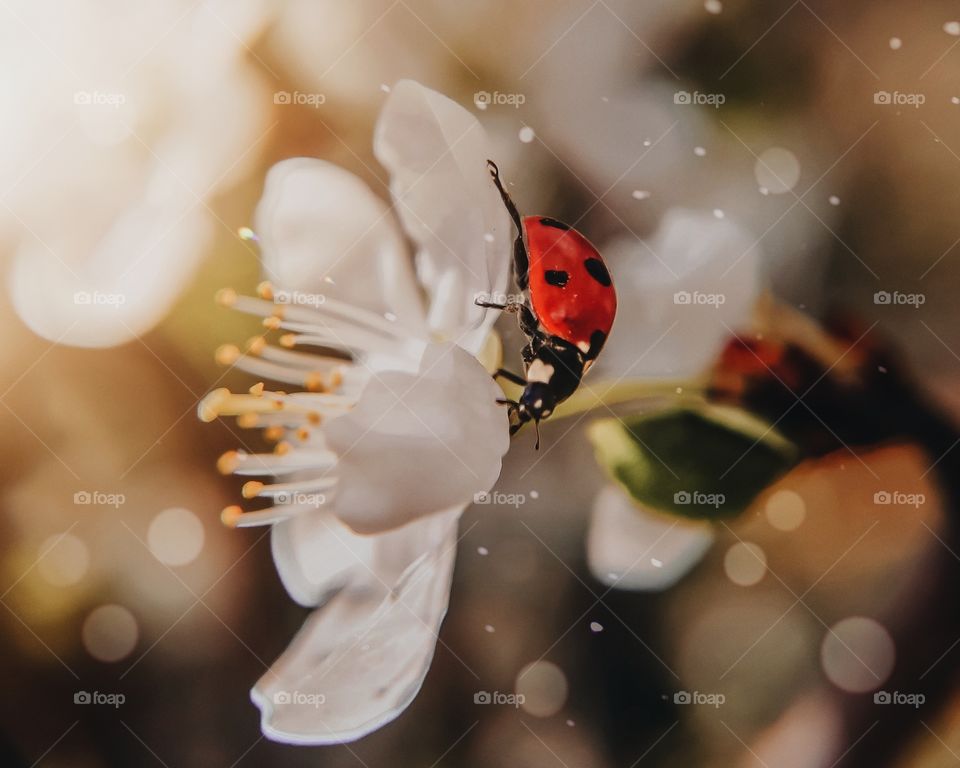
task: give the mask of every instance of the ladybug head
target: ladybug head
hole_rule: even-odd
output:
[[[517,413],[521,423],[532,421],[537,422],[550,416],[557,404],[556,393],[548,383],[536,382],[529,382],[519,400]]]

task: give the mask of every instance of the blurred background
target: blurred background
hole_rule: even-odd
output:
[[[960,702],[948,683],[945,708],[891,706],[864,720],[862,733],[910,720],[896,755],[855,762],[858,737],[838,734],[847,645],[825,642],[829,629],[892,664],[914,653],[909,645],[887,648],[882,622],[942,552],[943,494],[930,470],[938,458],[906,443],[808,461],[787,475],[742,517],[717,528],[714,547],[690,575],[663,594],[610,592],[586,567],[585,541],[591,507],[602,480],[580,426],[545,425],[549,461],[522,440],[511,451],[498,489],[525,496],[522,506],[477,505],[464,515],[451,607],[421,696],[398,720],[361,742],[323,749],[279,746],[263,739],[247,691],[298,629],[306,613],[287,597],[273,568],[266,530],[230,531],[218,519],[239,488],[214,470],[221,452],[259,440],[225,421],[203,426],[194,415],[199,398],[216,386],[246,389],[253,381],[215,365],[213,350],[252,335],[257,325],[214,306],[213,295],[223,285],[251,291],[261,277],[255,243],[244,236],[271,163],[305,154],[350,168],[387,199],[387,178],[370,151],[373,124],[392,82],[414,78],[469,107],[488,129],[521,209],[575,221],[594,243],[646,240],[670,207],[693,208],[732,220],[754,236],[766,285],[783,300],[815,316],[837,307],[890,337],[946,420],[958,415],[960,236],[960,10],[955,3],[704,0],[434,1],[216,0],[129,3],[1,1],[0,89],[6,109],[0,145],[0,257],[3,261],[0,455],[3,459],[0,580],[0,764],[14,766],[652,766],[954,765],[960,761]],[[874,505],[871,494],[892,487],[927,499],[916,507]],[[524,707],[476,705],[476,691],[517,692],[527,696]],[[946,675],[957,638],[944,637],[929,676]],[[123,696],[123,704],[91,706],[75,700],[83,691]],[[923,296],[922,305],[876,303],[881,291]],[[723,704],[684,704],[683,691],[723,697]]]

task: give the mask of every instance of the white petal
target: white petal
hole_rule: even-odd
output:
[[[418,272],[432,299],[429,316],[432,329],[474,351],[478,348],[495,316],[473,305],[477,294],[503,293],[508,278],[512,238],[511,223],[488,172],[485,161],[492,159],[486,133],[474,117],[465,109],[444,96],[410,80],[401,80],[393,88],[377,123],[374,146],[376,156],[391,173],[391,188],[402,225],[419,247]],[[474,331],[464,340],[460,335],[484,324],[484,329]]]
[[[317,606],[333,592],[352,582],[366,580],[372,560],[376,537],[356,535],[334,515],[324,510],[302,514],[274,525],[271,532],[271,545],[274,561],[284,586],[295,601],[304,606]]]
[[[392,312],[414,329],[422,328],[423,310],[407,249],[394,218],[383,201],[375,196],[362,180],[344,169],[325,161],[308,158],[295,158],[275,164],[268,173],[262,198],[257,208],[254,228],[260,240],[265,277],[279,289],[333,297],[379,313]]]
[[[375,591],[388,588],[423,551],[424,541],[421,535],[411,534],[413,530],[433,529],[437,515],[383,533],[366,535],[355,533],[335,515],[325,509],[302,514],[273,525],[271,533],[271,543],[274,562],[283,583],[291,597],[301,605],[313,607],[321,604],[343,586],[355,590],[365,588]]]
[[[397,527],[418,517],[470,502],[476,494],[488,491],[498,477],[509,442],[507,411],[494,401],[503,394],[477,360],[454,344],[428,346],[417,374],[390,370],[377,374],[369,381],[357,407],[347,414],[330,420],[323,428],[329,445],[339,456],[336,472],[339,480],[331,508],[348,526],[361,533],[372,533]]]
[[[608,376],[659,376],[680,377],[698,374],[711,363],[733,330],[741,330],[747,322],[759,290],[758,266],[761,258],[756,238],[727,219],[716,219],[712,214],[671,208],[648,247],[632,238],[615,241],[603,249],[618,292],[618,312],[611,335],[595,367]],[[680,293],[690,294],[691,303],[684,303]]]
[[[587,546],[589,567],[596,578],[607,585],[622,589],[645,591],[659,591],[671,587],[696,565],[707,551],[715,538],[710,523],[685,520],[643,510],[637,506],[616,486],[607,486],[598,494],[593,507]]]
[[[68,231],[43,244],[31,239],[25,240],[13,262],[10,283],[11,298],[18,314],[31,330],[44,338],[65,344],[87,347],[102,347],[120,344],[148,330],[163,317],[191,276],[213,232],[210,220],[199,206],[141,204],[133,207],[120,216],[89,253],[78,251]]]
[[[355,740],[393,720],[407,707],[419,691],[433,657],[438,631],[447,608],[456,548],[456,526],[460,508],[420,520],[402,530],[402,542],[396,536],[390,548],[415,557],[396,581],[377,589],[346,587],[321,609],[314,612],[290,646],[251,691],[252,700],[261,709],[263,734],[274,740],[300,744],[329,744]]]

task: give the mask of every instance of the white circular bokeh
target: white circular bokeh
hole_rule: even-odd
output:
[[[89,551],[84,541],[69,533],[51,535],[42,543],[39,550],[40,554],[36,569],[47,582],[55,586],[70,586],[80,581],[88,571],[90,560]]]
[[[798,159],[791,151],[781,147],[772,147],[762,152],[755,163],[754,172],[758,185],[772,194],[785,194],[794,188],[799,180],[801,171]]]
[[[161,512],[151,521],[147,535],[147,544],[152,554],[161,562],[171,566],[182,566],[193,562],[200,554],[204,546],[205,534],[203,524],[193,512],[184,508],[171,508]]]
[[[844,619],[833,625],[824,637],[821,649],[821,664],[828,679],[840,689],[853,693],[865,693],[880,688],[890,676],[894,666],[896,653],[894,643],[888,631],[878,622],[871,618],[855,616]]]
[[[774,528],[783,531],[792,531],[797,529],[804,521],[806,514],[806,506],[802,497],[794,491],[785,489],[777,491],[768,498],[765,507],[767,519]]]
[[[82,642],[89,654],[100,661],[111,662],[119,661],[129,655],[136,645],[139,635],[139,629],[136,619],[130,611],[122,606],[114,604],[106,604],[95,609],[87,616],[82,628]]]
[[[564,673],[556,664],[541,660],[527,665],[518,674],[515,684],[515,693],[523,697],[521,707],[530,714],[539,717],[549,717],[561,710],[567,700],[568,684]]]
[[[761,582],[767,570],[767,563],[765,554],[761,547],[753,543],[739,542],[730,547],[724,556],[724,567],[726,574],[731,581],[740,586],[751,586]]]

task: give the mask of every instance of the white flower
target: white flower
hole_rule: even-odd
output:
[[[672,587],[700,560],[713,542],[714,535],[711,523],[683,519],[639,508],[619,487],[607,485],[598,494],[594,502],[587,544],[588,563],[593,574],[600,582],[619,589],[646,591],[660,591]]]
[[[669,210],[648,249],[625,237],[603,249],[620,294],[618,317],[595,371],[608,378],[635,377],[693,377],[701,374],[716,357],[733,332],[745,329],[760,291],[759,268],[761,257],[755,238],[728,219],[682,209]],[[588,561],[592,572],[600,580],[615,588],[658,591],[671,587],[698,563],[714,539],[712,524],[670,517],[641,507],[616,486],[610,484],[598,493],[592,511],[588,541]]]
[[[486,137],[478,122],[457,104],[411,81],[401,81],[392,90],[377,125],[375,151],[390,172],[394,206],[417,251],[413,259],[389,210],[357,177],[319,160],[295,159],[272,168],[255,221],[270,284],[261,286],[261,298],[243,297],[226,290],[220,300],[239,310],[264,316],[268,328],[286,330],[278,347],[256,338],[245,355],[230,345],[217,353],[222,361],[301,390],[285,394],[255,386],[249,394],[211,393],[200,406],[201,418],[238,414],[241,425],[262,427],[281,443],[273,454],[228,453],[220,462],[221,471],[277,478],[275,483],[247,482],[243,493],[272,503],[257,512],[228,507],[224,521],[239,526],[273,523],[272,544],[277,569],[292,598],[305,606],[319,606],[289,648],[257,684],[251,696],[261,710],[263,732],[273,740],[323,745],[358,738],[396,717],[416,695],[429,666],[449,596],[459,515],[476,494],[491,489],[509,444],[507,412],[495,402],[502,393],[478,359],[496,317],[473,304],[477,293],[503,292],[509,270],[511,225],[488,174]]]
[[[629,298],[619,303],[616,323],[594,370],[608,377],[689,377],[702,373],[718,354],[732,330],[740,330],[749,321],[759,290],[758,270],[761,258],[757,239],[728,218],[718,219],[710,213],[670,208],[647,246],[629,236],[608,243],[602,251],[616,280],[618,292]]]

